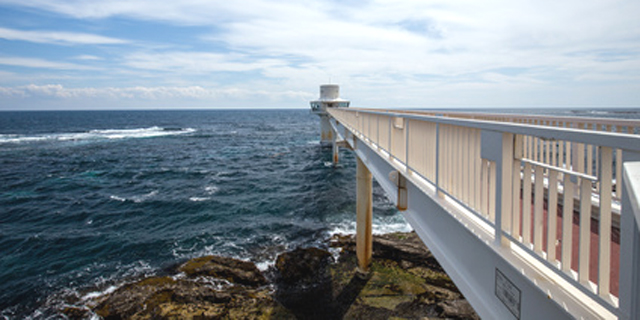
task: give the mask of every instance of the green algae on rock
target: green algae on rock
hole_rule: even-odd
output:
[[[123,286],[111,293],[95,299],[93,313],[104,319],[269,319],[273,318],[284,319],[294,319],[293,315],[272,298],[271,290],[264,285],[268,282],[253,263],[223,257],[207,256],[189,260],[177,269],[178,273],[172,276],[150,277]],[[214,287],[207,281],[202,281],[202,278],[221,279],[230,282],[223,288]],[[71,318],[75,318],[82,311],[73,307],[61,311]]]
[[[340,249],[339,263],[332,265],[334,296],[348,297],[348,304],[336,299],[337,318],[346,319],[436,319],[440,318],[455,319],[480,319],[435,259],[414,232],[410,233],[398,233],[374,236],[372,265],[369,277],[356,286],[353,285],[358,282],[355,272],[357,261],[355,250],[355,238],[351,236],[334,236],[331,240],[331,246]]]
[[[152,277],[127,284],[108,294],[95,298],[88,304],[91,308],[69,306],[60,311],[71,319],[86,318],[92,313],[104,319],[442,319],[478,319],[477,315],[430,253],[414,233],[400,233],[374,236],[373,259],[369,274],[365,277],[356,274],[355,240],[353,236],[333,236],[329,245],[339,252],[337,262],[328,251],[316,248],[301,248],[279,255],[273,268],[266,273],[270,276],[266,277],[252,263],[229,258],[210,256],[191,259],[177,268],[172,275]],[[217,279],[223,279],[224,286],[213,286]],[[270,286],[266,278],[272,279]]]
[[[190,277],[204,276],[221,279],[234,283],[251,286],[259,286],[267,284],[266,279],[253,263],[231,258],[215,256],[206,256],[197,258],[188,261],[179,268],[179,271],[183,272]]]

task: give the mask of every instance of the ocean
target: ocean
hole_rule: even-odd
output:
[[[234,257],[255,262],[262,269],[267,269],[279,253],[301,246],[324,246],[324,240],[336,233],[353,233],[355,229],[355,157],[350,151],[341,151],[340,164],[334,167],[331,162],[331,152],[319,145],[319,119],[307,110],[229,110],[192,111],[74,111],[0,112],[0,317],[7,319],[43,319],[59,317],[58,310],[69,301],[81,304],[82,300],[144,276],[155,275],[189,258],[212,254]],[[412,230],[374,182],[374,233]],[[566,110],[544,109],[535,112],[556,115],[640,118],[640,110]]]
[[[320,246],[333,233],[355,231],[355,158],[349,151],[342,151],[340,166],[334,167],[331,162],[331,153],[319,145],[319,118],[305,110],[245,110],[241,111],[144,111],[0,112],[0,318],[11,319],[56,317],[57,311],[66,301],[80,299],[143,276],[161,273],[163,269],[190,258],[212,254],[229,256],[252,261],[265,270],[278,254],[300,246]],[[408,231],[409,227],[377,186],[374,191],[375,232]]]

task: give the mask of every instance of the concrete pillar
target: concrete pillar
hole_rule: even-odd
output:
[[[337,133],[333,133],[333,142],[332,146],[333,162],[334,166],[338,164],[339,162],[339,147],[337,143]]]
[[[333,139],[333,130],[330,124],[329,117],[329,116],[325,114],[320,116],[321,122],[321,145],[327,146],[331,144]]]
[[[356,176],[357,182],[357,202],[356,211],[357,215],[356,220],[356,247],[358,262],[358,272],[362,274],[367,274],[369,270],[369,266],[371,261],[373,241],[372,236],[372,174],[359,157],[357,157],[357,172]]]

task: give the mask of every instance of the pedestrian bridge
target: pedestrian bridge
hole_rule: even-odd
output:
[[[371,258],[371,178],[375,178],[475,309],[482,319],[640,319],[640,134],[640,121],[615,119],[550,117],[529,115],[410,111],[348,108],[328,106],[317,113],[330,125],[323,124],[323,141],[333,143],[334,161],[338,161],[338,147],[350,148],[357,156],[357,239],[360,270],[366,272]]]

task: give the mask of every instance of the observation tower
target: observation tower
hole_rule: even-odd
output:
[[[320,96],[319,100],[312,101],[310,102],[311,112],[319,116],[321,123],[321,144],[327,146],[333,142],[333,132],[329,120],[329,115],[326,110],[329,108],[341,107],[345,108],[349,107],[350,101],[339,98],[339,85],[331,84],[320,85]]]

